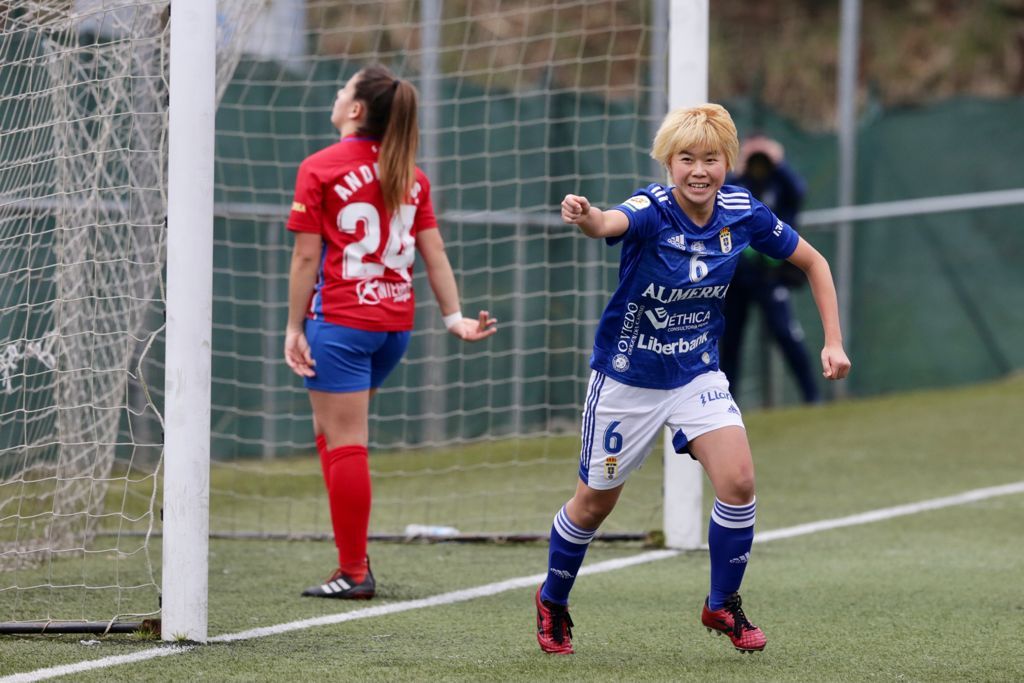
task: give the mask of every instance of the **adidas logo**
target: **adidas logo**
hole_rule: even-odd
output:
[[[353,588],[349,583],[339,576],[339,577],[321,586],[321,589],[324,593],[329,595],[337,592],[341,592]]]
[[[686,243],[684,235],[676,235],[667,239],[668,244],[677,248],[681,250],[686,251]]]
[[[747,552],[742,555],[732,559],[730,561],[731,564],[743,564],[748,563],[750,555],[751,553]]]
[[[571,579],[575,578],[573,574],[565,570],[552,568],[548,570],[556,576],[562,579]]]

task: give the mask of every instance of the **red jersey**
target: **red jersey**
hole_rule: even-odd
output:
[[[324,245],[317,281],[307,309],[307,317],[367,331],[403,331],[412,330],[415,304],[412,282],[412,272],[415,256],[415,235],[421,230],[437,228],[427,176],[416,167],[414,185],[397,213],[392,217],[385,208],[378,175],[379,141],[351,136],[303,160],[298,172],[294,199],[287,224],[288,230],[321,234]]]

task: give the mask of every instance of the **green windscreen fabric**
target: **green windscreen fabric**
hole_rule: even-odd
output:
[[[594,323],[617,281],[618,249],[591,242],[557,221],[558,203],[566,192],[585,194],[598,206],[612,206],[655,179],[647,152],[654,126],[642,100],[610,101],[588,93],[538,89],[525,93],[477,89],[462,82],[442,80],[439,147],[431,177],[436,210],[463,216],[441,224],[462,289],[464,313],[486,307],[504,322],[502,332],[481,346],[463,346],[448,338],[431,345],[426,330],[438,315],[425,279],[417,273],[418,327],[406,357],[385,386],[398,390],[377,411],[375,442],[380,445],[543,431],[559,425],[572,432],[578,420]],[[302,386],[279,360],[286,307],[290,238],[283,226],[300,160],[337,139],[327,117],[337,86],[350,75],[344,62],[315,61],[301,73],[269,61],[246,60],[239,66],[218,110],[216,182],[213,424],[217,450],[248,456],[307,445],[310,409]],[[854,222],[854,270],[848,350],[854,363],[848,393],[859,396],[991,379],[1024,368],[1024,205]],[[1024,98],[1001,100],[957,99],[925,107],[890,110],[875,107],[858,123],[856,203],[865,204],[1024,187]],[[835,134],[805,130],[750,101],[726,102],[742,135],[761,130],[784,143],[790,163],[808,182],[806,210],[837,205],[837,147]],[[0,109],[9,144],[0,145],[0,160],[13,162],[29,137],[46,132],[38,113],[9,98]],[[757,406],[761,399],[756,359],[764,342],[755,321],[747,330],[742,406]],[[822,333],[808,289],[794,291],[794,302],[815,364]],[[801,233],[830,259],[836,257],[834,227],[805,225]],[[161,405],[162,347],[158,340],[147,362],[155,403]],[[5,294],[18,302],[46,285],[38,277]],[[443,415],[441,433],[426,434],[422,415]],[[54,182],[45,163],[31,166],[41,188]],[[6,91],[46,77],[26,70]],[[784,372],[783,403],[796,400],[795,387]],[[29,225],[45,234],[49,219],[37,217]],[[475,210],[491,212],[477,223],[464,217]],[[427,382],[438,382],[443,391],[424,391]],[[436,354],[450,358],[437,369]]]
[[[952,211],[853,223],[854,269],[848,349],[855,367],[847,383],[853,396],[929,387],[945,386],[994,378],[1024,367],[1024,205]],[[1024,115],[1024,99],[1002,100],[963,99],[944,102],[930,107],[882,111],[861,122],[857,139],[856,203],[865,204],[1024,188],[1024,138],[1018,130]],[[789,161],[809,183],[805,209],[829,208],[837,204],[836,138],[802,131],[783,121],[764,116],[759,127],[784,143]],[[808,336],[809,350],[815,360],[822,338],[813,302],[806,288],[795,292],[798,315]],[[831,226],[814,226],[802,233],[831,259],[836,241]],[[739,129],[753,129],[749,108],[735,107]],[[747,359],[753,357],[753,340],[748,340]],[[796,398],[793,386],[787,386],[786,398]]]
[[[402,442],[424,439],[418,415],[444,413],[444,438],[545,430],[553,422],[576,423],[594,323],[616,282],[618,248],[583,246],[588,240],[569,228],[531,224],[513,226],[484,221],[441,225],[464,294],[464,313],[479,303],[507,323],[523,324],[523,335],[499,334],[482,347],[459,347],[445,340],[441,351],[462,354],[458,363],[446,363],[439,379],[457,388],[440,396],[421,391],[432,360],[423,335],[415,335],[406,357],[386,386],[408,388],[401,398],[376,407],[384,425],[401,423]],[[854,275],[848,350],[854,363],[848,391],[857,396],[991,379],[1024,366],[1024,205],[855,222]],[[569,191],[585,194],[598,206],[614,205],[651,180],[648,123],[635,124],[647,114],[580,93],[469,92],[464,84],[442,82],[440,149],[433,195],[438,213],[485,211],[557,217],[560,198]],[[267,370],[281,343],[273,334],[284,327],[283,308],[267,309],[267,301],[285,301],[289,242],[282,219],[248,218],[242,213],[218,218],[216,263],[219,298],[215,309],[214,422],[231,442],[226,449],[243,455],[267,447],[266,418],[279,420],[273,439],[284,447],[308,441],[308,405],[300,385],[281,364]],[[1023,100],[954,100],[925,108],[875,112],[859,124],[856,203],[863,204],[1024,187]],[[320,61],[317,74],[293,74],[266,63],[242,64],[245,82],[230,86],[218,113],[217,201],[290,204],[295,171],[302,158],[337,139],[326,119],[335,88],[347,75]],[[808,180],[806,210],[836,206],[837,156],[835,135],[804,130],[746,102],[728,103],[742,135],[758,129],[782,141],[792,166]],[[793,293],[814,364],[821,344],[820,324],[808,289]],[[809,226],[801,233],[830,259],[835,257],[835,233],[831,226]],[[423,275],[416,279],[420,322],[437,313]],[[495,417],[518,401],[523,408],[515,425]],[[747,357],[763,342],[754,324],[747,332]],[[756,405],[758,388],[748,381],[740,404]],[[795,390],[787,378],[783,401],[796,400]],[[373,435],[378,444],[388,444],[388,427]],[[516,389],[509,379],[517,366],[521,382]],[[466,410],[467,405],[489,405],[489,411]],[[309,82],[328,82],[319,90]]]

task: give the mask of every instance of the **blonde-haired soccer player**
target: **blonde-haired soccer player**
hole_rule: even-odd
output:
[[[727,172],[737,163],[738,135],[729,113],[720,105],[706,104],[669,112],[655,137],[650,155],[666,166],[671,185],[651,184],[609,211],[601,211],[582,196],[567,194],[561,205],[562,219],[592,238],[604,238],[609,245],[622,243],[619,284],[606,307],[596,332],[582,423],[582,446],[576,492],[553,519],[547,577],[535,595],[538,643],[546,653],[572,654],[568,597],[590,541],[616,503],[631,472],[640,466],[664,425],[671,427],[676,452],[687,453],[703,466],[717,495],[709,524],[710,588],[700,616],[705,627],[727,634],[736,648],[744,652],[764,649],[766,635],[744,615],[738,590],[750,556],[756,507],[753,462],[742,419],[724,374],[718,368],[718,341],[724,327],[722,305],[740,254],[748,245],[774,258],[787,259],[806,273],[823,325],[825,343],[821,355],[824,378],[836,380],[846,377],[851,365],[843,349],[834,288],[827,260],[744,188],[723,185]]]

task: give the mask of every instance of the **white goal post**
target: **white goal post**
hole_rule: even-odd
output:
[[[167,234],[167,273],[164,488],[163,493],[163,564],[162,639],[207,642],[210,450],[214,157],[216,98],[216,4],[205,0],[173,0],[171,16]]]
[[[670,108],[695,105],[708,101],[709,0],[672,0],[669,24],[668,88]],[[703,534],[703,471],[700,465],[687,456],[674,453],[671,431],[666,427],[664,437],[664,509],[663,516],[666,547],[691,550],[701,547]]]

